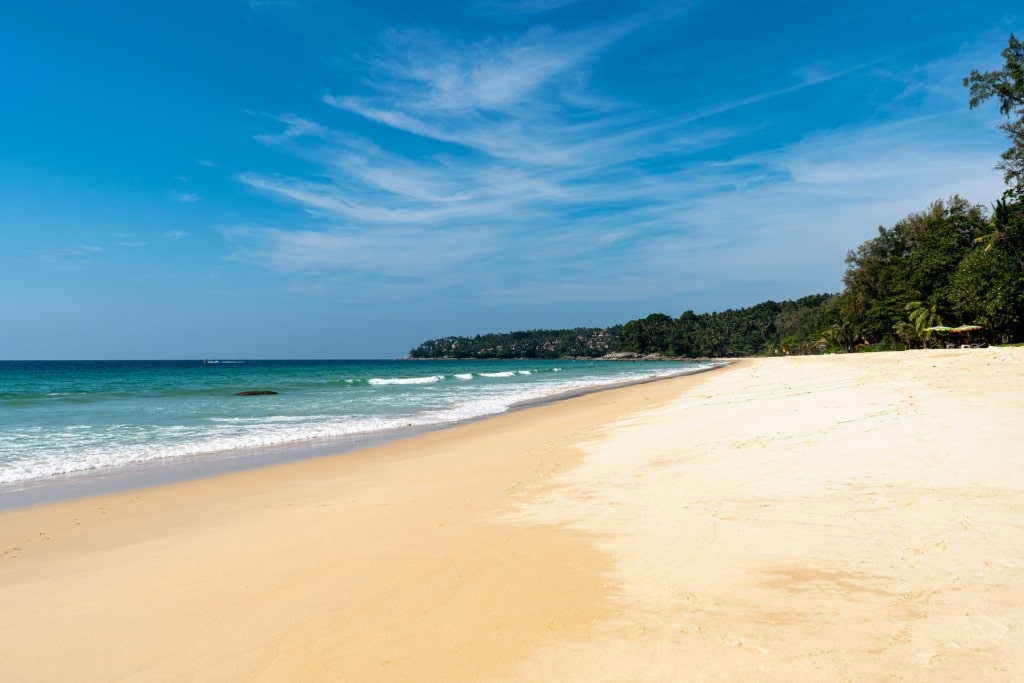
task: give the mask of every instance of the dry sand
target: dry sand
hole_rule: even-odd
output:
[[[695,681],[1024,681],[1024,348],[748,360],[712,373],[591,394],[346,455],[172,485],[0,513],[0,680]]]

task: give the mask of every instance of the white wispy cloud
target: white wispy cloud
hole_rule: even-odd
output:
[[[491,0],[480,4],[485,7],[491,7],[506,12],[517,14],[534,14],[552,11],[573,5],[583,0]]]
[[[374,70],[381,75],[373,83],[374,95],[325,95],[324,102],[389,127],[444,143],[450,143],[500,159],[535,164],[571,164],[573,147],[591,139],[603,113],[600,109],[580,109],[579,102],[617,106],[611,102],[579,94],[585,84],[587,68],[600,53],[629,30],[626,24],[560,33],[546,28],[533,29],[512,40],[487,39],[468,45],[444,41],[440,36],[423,31],[394,32],[387,37],[388,54],[374,61]]]
[[[146,240],[141,240],[133,233],[116,233],[112,236],[117,240],[116,245],[120,247],[135,248],[146,246],[147,244]]]
[[[312,136],[317,137],[322,137],[327,134],[327,130],[322,126],[305,118],[293,115],[269,117],[284,125],[284,129],[277,133],[264,133],[256,135],[256,139],[266,144],[273,145],[283,144],[292,139]]]
[[[535,297],[543,301],[625,300],[684,295],[756,284],[777,296],[808,294],[780,291],[801,271],[820,289],[839,289],[844,252],[873,235],[875,228],[959,191],[973,201],[989,201],[1000,191],[998,174],[990,170],[1000,142],[965,138],[966,107],[956,104],[958,84],[936,74],[965,72],[966,55],[885,74],[886,83],[898,83],[909,101],[924,80],[931,83],[929,114],[895,102],[872,121],[843,120],[793,138],[759,140],[772,123],[751,115],[738,124],[728,114],[855,78],[870,78],[882,59],[845,65],[798,64],[789,84],[740,93],[716,103],[651,106],[610,97],[589,85],[591,72],[617,41],[645,24],[646,18],[566,32],[540,27],[515,36],[463,43],[423,30],[388,33],[362,94],[326,94],[322,101],[348,117],[382,126],[385,133],[361,133],[292,115],[274,117],[280,130],[259,135],[260,142],[315,165],[313,175],[241,173],[236,178],[252,190],[304,209],[307,221],[292,228],[249,225],[225,229],[237,259],[289,273],[345,271],[417,279],[439,288],[455,281],[471,283],[465,296],[495,301]],[[387,133],[411,134],[425,142],[411,155]]]
[[[26,250],[26,254],[38,261],[52,267],[60,269],[77,269],[82,268],[90,264],[95,256],[103,252],[103,248],[97,245],[86,244],[48,249],[42,249]]]
[[[201,197],[197,194],[193,193],[179,192],[175,194],[175,198],[178,202],[185,203],[195,203],[201,201]]]
[[[164,236],[169,239],[174,241],[178,241],[183,239],[188,236],[187,232],[179,230],[167,231],[169,232],[164,233]]]
[[[408,228],[382,229],[373,233],[352,233],[303,230],[288,230],[272,227],[231,226],[223,228],[222,232],[228,240],[240,244],[233,259],[257,263],[280,272],[327,272],[339,269],[351,270],[360,273],[380,273],[391,276],[414,278],[430,277],[449,272],[486,253],[489,249],[490,235],[485,231],[451,230],[425,242],[419,230]]]

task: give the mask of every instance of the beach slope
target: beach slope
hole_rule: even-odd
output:
[[[1024,431],[1024,349],[994,348],[741,361],[723,370],[585,395],[340,456],[0,513],[0,680],[60,680],[659,681],[1006,681],[1019,674],[1024,643]]]

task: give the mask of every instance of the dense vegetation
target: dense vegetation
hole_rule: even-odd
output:
[[[657,353],[687,357],[733,357],[785,353],[814,353],[825,347],[821,332],[836,315],[836,295],[821,294],[784,302],[766,301],[749,308],[702,314],[686,311],[677,320],[663,314],[653,314],[643,319],[628,322],[622,328],[619,350],[647,354]]]
[[[425,342],[409,354],[417,358],[457,357],[514,358],[598,357],[611,352],[697,357],[729,357],[774,354],[819,353],[828,350],[851,351],[866,347],[881,349],[939,345],[964,339],[934,328],[979,325],[974,339],[997,343],[1024,339],[1024,45],[1011,34],[1001,70],[983,73],[974,70],[963,82],[970,90],[971,109],[995,96],[1007,121],[1000,126],[1012,143],[995,167],[1002,169],[1007,189],[991,210],[956,196],[940,201],[887,227],[879,227],[878,234],[847,254],[843,293],[811,295],[795,301],[767,301],[748,308],[700,314],[688,310],[676,318],[659,312],[609,329],[541,330],[449,338]]]
[[[591,328],[579,328],[568,330],[537,330],[479,335],[472,337],[448,337],[425,342],[410,352],[411,358],[477,358],[481,359],[599,357],[617,350],[621,325],[607,329]]]

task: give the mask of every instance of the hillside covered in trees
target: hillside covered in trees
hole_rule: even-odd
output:
[[[425,342],[410,352],[411,358],[594,358],[617,352],[697,358],[750,356],[777,353],[816,353],[822,349],[821,329],[836,318],[839,295],[819,294],[781,303],[768,301],[749,308],[699,314],[688,311],[676,319],[660,313],[609,328],[578,328],[570,330],[536,330],[462,337],[448,337]]]
[[[879,227],[878,234],[847,254],[842,293],[810,295],[794,301],[765,301],[749,308],[698,314],[688,310],[676,318],[660,312],[607,329],[539,330],[438,339],[425,342],[410,352],[413,358],[519,358],[598,357],[615,352],[701,358],[850,351],[869,347],[877,350],[934,346],[964,341],[942,328],[980,325],[973,338],[997,344],[1024,340],[1024,45],[1011,34],[1001,70],[983,73],[974,70],[963,82],[970,90],[970,108],[996,97],[1006,121],[1000,125],[1012,144],[995,166],[1003,171],[1007,190],[991,209],[958,196],[940,200],[888,227]]]
[[[578,328],[567,330],[537,330],[487,334],[470,337],[448,337],[425,342],[411,351],[409,356],[413,358],[468,358],[491,359],[532,358],[548,359],[574,357],[591,358],[603,356],[619,349],[621,325],[606,329],[594,328]]]

